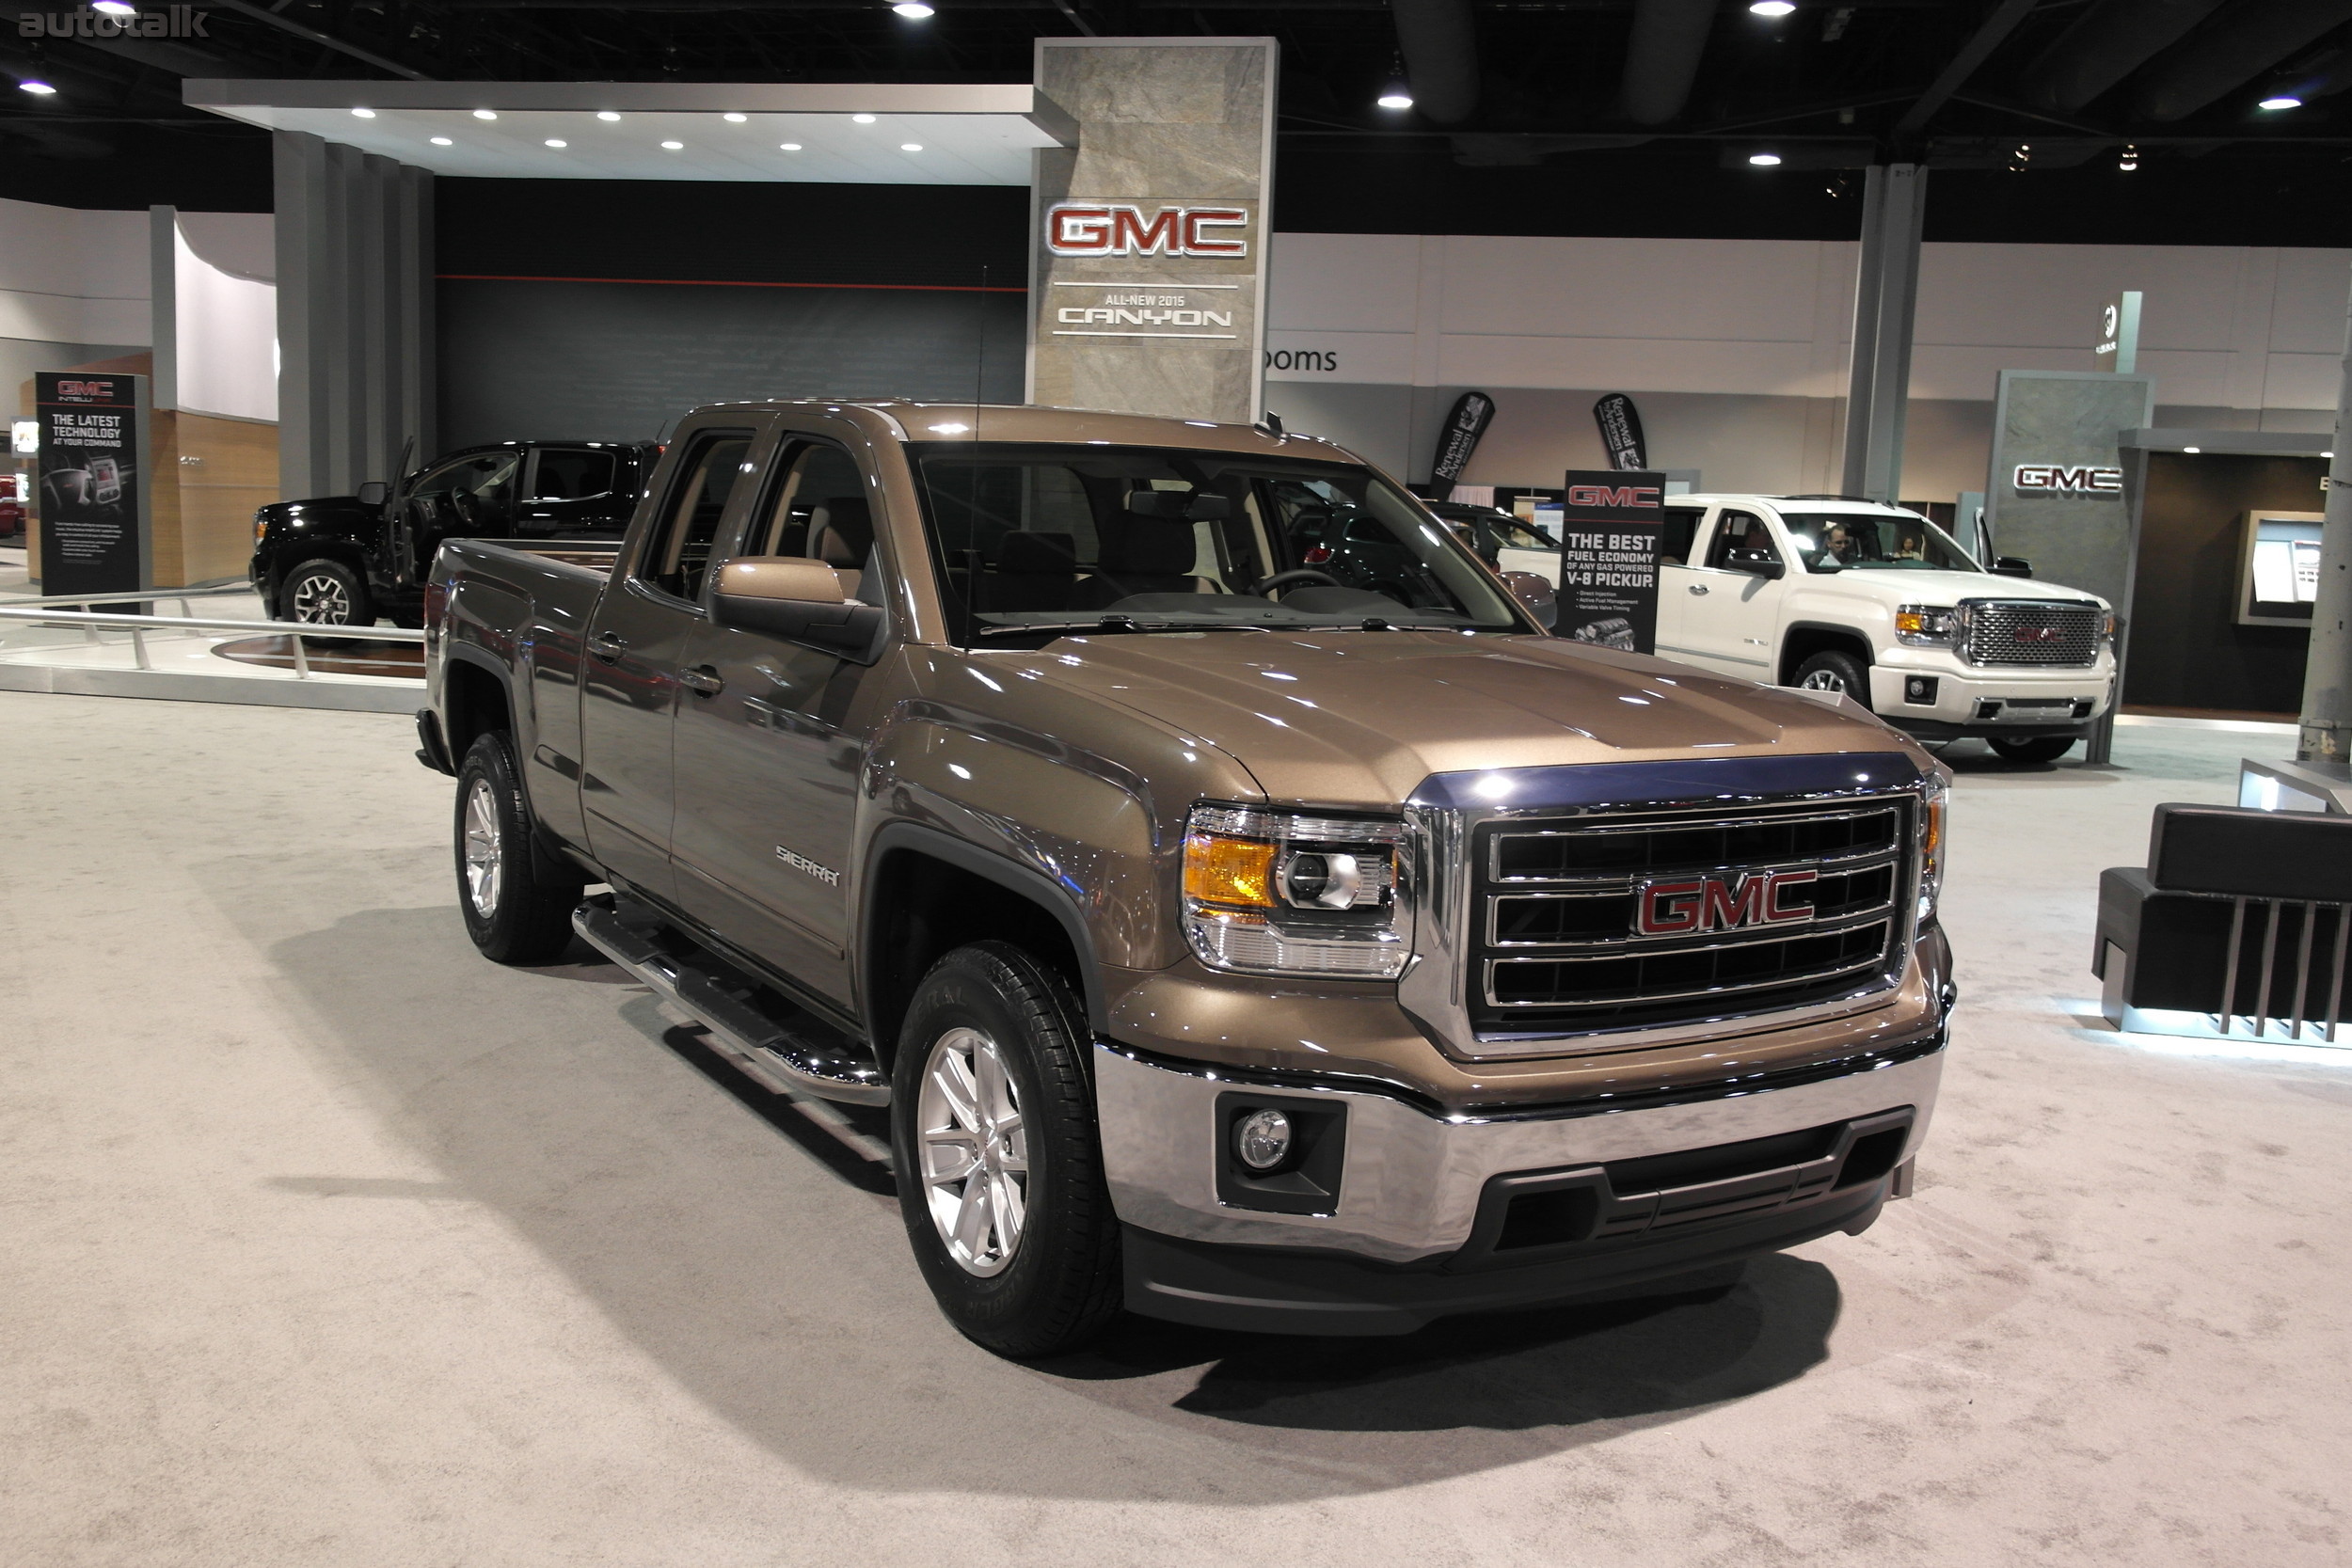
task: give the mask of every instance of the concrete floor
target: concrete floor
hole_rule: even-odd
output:
[[[2235,756],[2277,740],[2163,729],[2126,730],[2116,767],[2006,773],[1961,758],[1949,913],[1966,997],[1919,1193],[1869,1231],[1759,1262],[1723,1303],[1456,1322],[1403,1341],[1271,1341],[1133,1323],[1096,1354],[1041,1369],[996,1362],[952,1333],[928,1303],[864,1138],[737,1091],[610,968],[501,971],[472,955],[451,903],[447,783],[414,766],[410,726],[390,717],[0,693],[0,791],[12,827],[0,863],[0,1561],[31,1564],[1674,1564],[2343,1563],[2346,1559],[2352,1053],[2229,1058],[2152,1051],[2091,1025],[2087,958],[2096,870],[2138,862],[2155,801],[2228,799]]]

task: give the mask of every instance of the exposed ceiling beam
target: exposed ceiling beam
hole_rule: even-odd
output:
[[[208,0],[208,2],[341,53],[395,75],[413,80],[429,80],[425,74],[307,25],[248,0]]]
[[[1915,135],[2034,8],[2037,0],[2002,0],[1926,91],[1896,124],[1893,134],[1899,138]]]

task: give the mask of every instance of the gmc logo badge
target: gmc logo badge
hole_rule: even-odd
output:
[[[1661,505],[1658,487],[1641,486],[1615,487],[1585,483],[1567,486],[1565,495],[1565,504],[1572,507],[1659,509]]]
[[[2013,631],[2014,641],[2021,643],[2049,643],[2062,641],[2065,635],[2062,628],[2051,626],[2016,626]]]
[[[1786,891],[1817,882],[1819,872],[1808,868],[1785,871],[1750,873],[1729,879],[1714,877],[1653,881],[1642,885],[1635,911],[1635,929],[1643,936],[1662,937],[1776,925],[1808,923],[1815,917],[1810,906],[1789,906],[1783,900]]]
[[[1161,207],[1148,219],[1140,207],[1133,204],[1065,202],[1053,206],[1046,214],[1046,244],[1052,255],[1077,257],[1111,257],[1136,255],[1196,256],[1235,258],[1247,255],[1247,239],[1226,231],[1248,227],[1248,212],[1238,207]]]
[[[2076,467],[2028,464],[2016,466],[2013,472],[2013,487],[2022,493],[2113,494],[2122,491],[2122,471],[2120,467]]]

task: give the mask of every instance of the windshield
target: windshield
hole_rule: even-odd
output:
[[[966,642],[1031,647],[1069,631],[1197,630],[1305,627],[1436,628],[1521,634],[1529,627],[1475,561],[1405,494],[1363,467],[1175,449],[927,442],[910,448],[924,493],[926,527],[945,596]]]
[[[1784,512],[1782,517],[1808,572],[1828,573],[1851,569],[1899,569],[1981,572],[1979,564],[1935,524],[1915,515],[1813,514]]]

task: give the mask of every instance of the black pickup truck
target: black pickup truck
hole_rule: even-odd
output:
[[[358,495],[282,501],[262,507],[255,514],[255,548],[248,574],[276,619],[332,625],[370,625],[386,616],[400,626],[419,626],[424,580],[441,542],[453,538],[502,538],[532,543],[618,542],[660,448],[653,443],[501,442],[460,449],[405,477],[396,487],[376,482],[361,486]]]

